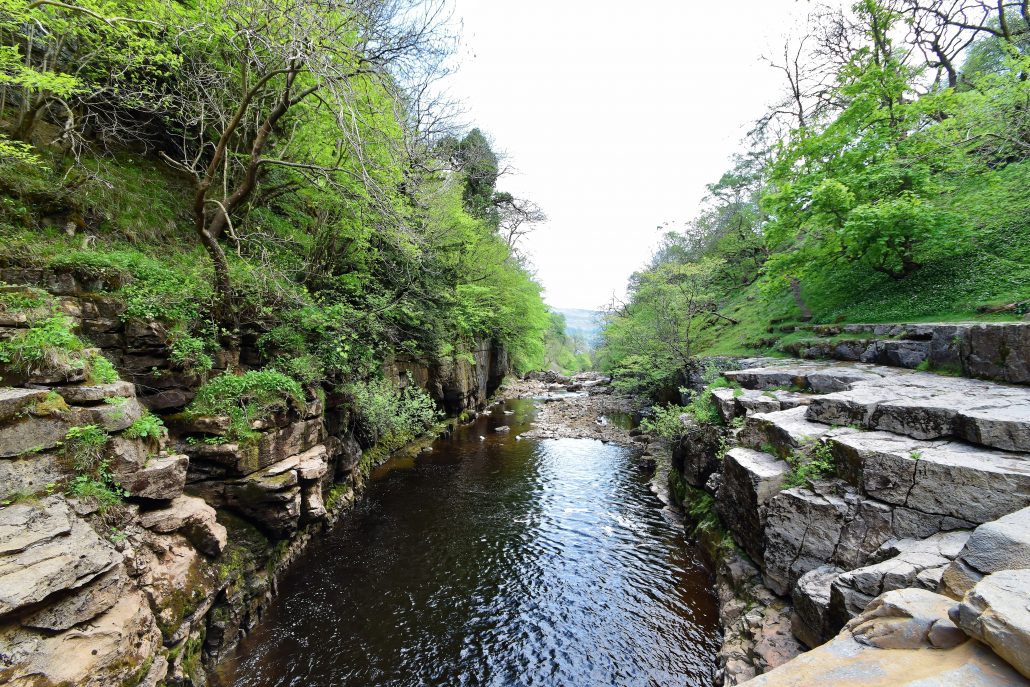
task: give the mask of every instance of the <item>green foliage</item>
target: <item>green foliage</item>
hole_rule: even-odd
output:
[[[686,434],[689,428],[680,417],[689,412],[687,407],[668,404],[664,406],[656,406],[652,409],[653,417],[645,417],[640,424],[640,429],[645,432],[654,434],[670,440],[678,440]]]
[[[822,99],[802,104],[809,109],[786,121],[781,110],[764,118],[755,132],[778,137],[753,139],[752,147],[710,191],[700,215],[684,231],[668,234],[651,264],[630,280],[630,303],[610,316],[604,333],[603,368],[618,376],[628,370],[638,378],[637,388],[654,392],[675,382],[685,355],[766,353],[793,323],[940,321],[981,319],[980,306],[1025,301],[1030,271],[1030,187],[1025,182],[1030,164],[1030,79],[1030,25],[1025,17],[1013,12],[1007,34],[995,9],[989,10],[986,28],[967,34],[973,41],[964,58],[955,56],[955,88],[928,80],[938,66],[919,60],[923,53],[904,29],[922,20],[943,19],[913,5],[905,16],[891,3],[863,0],[852,7],[846,20],[853,29],[843,62],[830,68],[802,52],[799,67],[812,70],[830,87]],[[690,316],[654,287],[684,265],[702,265],[705,260],[723,260],[700,297],[711,305]],[[827,25],[810,26],[810,34],[826,35]]]
[[[244,440],[252,437],[251,422],[274,413],[287,411],[292,406],[303,409],[305,403],[303,390],[298,382],[275,370],[247,371],[239,375],[228,373],[217,376],[202,386],[186,410],[187,414],[194,416],[229,416],[230,427],[225,438],[231,440]]]
[[[158,444],[167,434],[167,430],[161,418],[148,411],[135,421],[123,432],[123,436],[130,439],[141,439],[146,441],[153,446]]]
[[[15,371],[26,373],[33,371],[56,369],[62,365],[82,362],[75,358],[75,354],[83,350],[84,344],[72,331],[70,318],[62,315],[54,315],[34,322],[29,328],[18,331],[12,338],[0,342],[0,363],[6,363]]]
[[[205,352],[209,345],[205,340],[191,335],[181,327],[172,331],[169,340],[169,359],[171,363],[186,371],[203,376],[210,372],[214,365],[213,359]]]
[[[121,488],[110,472],[109,461],[105,454],[109,437],[104,429],[94,424],[70,428],[65,437],[64,446],[66,454],[70,460],[76,475],[67,486],[68,495],[96,504],[102,513],[107,511],[110,507],[119,505],[129,493]]]
[[[81,473],[93,473],[102,462],[108,438],[107,432],[101,427],[93,424],[70,428],[66,434],[64,443],[66,454],[70,457],[74,469]]]
[[[34,404],[31,408],[31,414],[38,416],[43,416],[58,415],[68,410],[69,407],[63,398],[56,391],[49,391],[43,400]]]
[[[346,390],[352,401],[353,429],[357,438],[366,447],[376,446],[379,453],[384,454],[394,450],[423,434],[439,420],[441,415],[431,397],[409,381],[402,389],[383,379],[374,379],[364,383],[352,383]]]
[[[572,335],[566,332],[566,318],[561,313],[553,311],[549,313],[550,323],[544,335],[544,347],[545,359],[542,367],[566,374],[573,374],[591,369],[592,365],[588,343],[581,335]]]
[[[786,488],[805,486],[811,481],[833,475],[836,471],[836,461],[829,444],[821,443],[808,455],[795,453],[788,457],[787,462],[792,466],[785,477],[784,484]]]
[[[109,384],[118,381],[120,377],[115,367],[106,357],[99,353],[94,353],[85,360],[86,383],[95,385]]]

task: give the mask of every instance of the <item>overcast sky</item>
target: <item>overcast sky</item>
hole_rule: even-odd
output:
[[[750,125],[777,96],[782,84],[761,58],[782,49],[782,39],[813,6],[805,0],[751,0],[699,2],[695,0],[638,0],[629,3],[600,0],[454,0],[456,20],[463,24],[458,72],[449,79],[450,94],[464,101],[468,119],[490,135],[518,173],[501,179],[500,187],[538,202],[551,219],[524,243],[544,285],[548,304],[559,307],[597,307],[624,291],[627,277],[650,257],[663,222],[682,222],[694,216],[706,184],[719,179]]]

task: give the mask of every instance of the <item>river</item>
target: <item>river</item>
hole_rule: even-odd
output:
[[[678,518],[653,494],[630,449],[589,439],[517,439],[533,419],[535,401],[515,399],[497,407],[419,457],[397,458],[378,468],[358,505],[335,528],[312,544],[280,580],[279,593],[261,622],[212,676],[219,686],[449,686],[711,685],[718,645],[717,608],[710,577],[686,539]],[[500,424],[512,427],[508,434],[494,431]]]

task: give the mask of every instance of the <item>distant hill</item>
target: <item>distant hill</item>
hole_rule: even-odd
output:
[[[561,313],[566,319],[566,330],[568,334],[573,335],[577,334],[583,336],[592,348],[599,343],[599,336],[601,328],[600,321],[600,311],[595,310],[572,308],[551,307],[553,311]]]

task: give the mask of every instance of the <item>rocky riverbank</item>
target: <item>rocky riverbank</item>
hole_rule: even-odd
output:
[[[709,391],[722,423],[688,427],[674,452],[673,492],[697,520],[716,568],[724,636],[718,680],[727,686],[754,680],[761,685],[918,684],[980,685],[1027,684],[1030,629],[1025,580],[1030,571],[1030,387],[922,372],[912,358],[898,358],[895,367],[860,363],[769,359],[719,360],[726,382]],[[961,371],[995,350],[984,375],[1003,380],[1020,378],[1030,361],[1030,325],[965,326],[963,340],[996,342],[957,351]],[[956,327],[922,325],[919,331],[926,341],[949,340]],[[876,351],[899,346],[896,339],[864,343]]]
[[[38,341],[42,326],[58,314],[74,347],[50,349],[40,360],[0,359],[0,663],[0,683],[14,685],[149,686],[203,686],[206,672],[258,623],[285,567],[359,497],[370,465],[388,454],[354,431],[352,400],[339,388],[310,388],[249,424],[242,440],[226,440],[232,417],[187,415],[181,412],[206,379],[185,369],[172,351],[173,335],[159,322],[142,322],[125,316],[125,303],[75,273],[0,268],[7,301],[37,304],[30,309],[0,309],[0,341]],[[402,383],[417,383],[451,414],[481,411],[509,368],[505,350],[484,339],[463,357],[444,360],[397,359],[385,365],[384,374]],[[251,345],[239,352],[246,369],[266,365],[262,351]],[[228,356],[216,355],[210,377],[228,370]]]
[[[558,438],[585,438],[643,448],[650,439],[632,431],[633,417],[639,407],[639,401],[615,391],[610,385],[608,377],[595,373],[583,373],[569,378],[553,372],[532,373],[525,379],[508,381],[500,391],[500,398],[532,398],[540,401],[532,429],[519,435],[525,438],[551,439]]]

